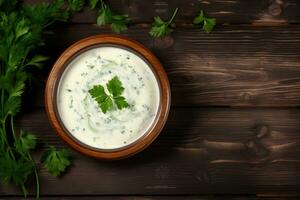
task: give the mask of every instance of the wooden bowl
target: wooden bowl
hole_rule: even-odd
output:
[[[46,85],[45,94],[45,104],[48,117],[51,124],[61,138],[68,144],[76,150],[86,155],[105,160],[112,160],[125,158],[133,155],[141,151],[151,144],[160,133],[167,120],[170,106],[171,96],[168,78],[160,62],[152,53],[152,52],[139,43],[126,37],[113,35],[96,35],[84,39],[77,42],[65,50],[55,63],[51,71]],[[117,46],[129,50],[144,60],[152,70],[159,88],[159,97],[158,110],[154,121],[148,130],[137,140],[123,147],[114,149],[100,149],[89,146],[83,143],[74,137],[72,135],[65,127],[60,118],[57,107],[57,93],[58,87],[62,74],[67,67],[69,63],[79,55],[88,50],[96,47],[109,46]]]

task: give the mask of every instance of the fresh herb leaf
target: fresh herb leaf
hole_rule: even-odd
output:
[[[119,96],[114,98],[115,102],[116,106],[117,104],[118,109],[120,109],[127,108],[129,105],[123,96]]]
[[[37,55],[33,57],[26,65],[27,66],[34,66],[38,68],[41,68],[43,66],[43,62],[49,59],[50,58],[41,55]]]
[[[32,76],[28,66],[40,68],[47,57],[35,54],[39,46],[43,45],[42,37],[44,29],[56,21],[64,21],[68,18],[70,11],[74,11],[80,9],[82,0],[69,0],[71,8],[65,8],[64,4],[64,0],[54,0],[50,3],[28,4],[22,5],[20,0],[0,0],[0,181],[12,183],[21,188],[25,197],[27,194],[25,184],[28,178],[34,173],[36,184],[36,194],[39,198],[39,179],[37,169],[30,153],[30,150],[34,149],[36,145],[36,136],[24,131],[16,132],[14,124],[14,116],[20,111],[22,99],[26,83],[29,82]]]
[[[92,89],[89,90],[90,95],[99,103],[103,102],[108,96],[105,92],[105,90],[103,86],[99,85],[95,85]]]
[[[103,113],[105,113],[113,107],[113,103],[111,99],[106,93],[104,87],[100,85],[96,85],[91,89],[89,91],[90,95],[93,97],[100,107]]]
[[[105,113],[113,108],[113,102],[111,98],[109,97],[107,97],[103,102],[102,101],[100,105],[98,101],[98,105],[99,104],[101,109],[103,113]]]
[[[100,9],[98,13],[97,22],[98,25],[105,25],[111,23],[111,16],[113,15],[112,11],[109,7],[105,5],[106,6],[102,6],[104,7]]]
[[[120,95],[121,95],[124,90],[124,87],[122,87],[122,83],[121,82],[117,76],[114,77],[108,82],[106,86],[107,86],[108,91],[114,96],[112,97],[116,97]]]
[[[121,96],[121,95],[124,90],[124,89],[121,82],[117,76],[114,76],[106,85],[108,92],[109,90],[110,95],[108,95],[105,91],[104,87],[101,85],[95,85],[93,88],[89,90],[89,93],[93,99],[97,102],[103,113],[105,113],[108,111],[113,109],[115,103],[118,109],[122,109],[128,107],[129,105],[126,100],[125,97]]]
[[[100,0],[89,0],[89,3],[92,9],[95,9],[99,1]]]
[[[28,25],[29,22],[25,19],[24,18],[19,21],[18,22],[16,26],[16,29],[15,38],[18,39],[22,36],[28,33],[30,29]]]
[[[62,9],[62,8],[64,4],[64,0],[54,0],[54,1],[50,3],[46,2],[43,2],[39,4],[29,5],[25,5],[23,8],[23,15],[24,15],[28,18],[29,18],[32,25],[35,25],[35,28],[40,29],[42,29],[50,25],[56,21],[67,21],[68,17],[69,17],[69,13]]]
[[[21,96],[23,93],[25,86],[25,82],[27,79],[27,74],[24,72],[18,72],[14,74],[16,79],[15,81],[11,80],[9,80],[10,85],[7,89],[8,95],[7,101],[5,102],[4,103],[4,110],[3,115],[4,113],[7,117],[9,115],[14,116],[19,112],[21,104]]]
[[[154,17],[154,21],[151,26],[149,33],[152,37],[165,37],[175,30],[171,27],[174,19],[178,12],[178,8],[176,8],[172,15],[172,16],[169,21],[166,22],[162,20],[159,16]]]
[[[58,150],[53,146],[49,146],[49,147],[43,154],[41,158],[41,161],[50,173],[55,176],[59,176],[70,164],[70,152],[64,149],[60,150]]]
[[[25,186],[25,184],[28,179],[28,178],[34,171],[33,163],[22,158],[21,158],[17,160],[9,155],[9,153],[6,153],[0,156],[0,181],[5,184],[10,183],[12,183],[16,185],[21,188],[24,195],[26,197],[28,192]]]
[[[18,138],[15,142],[15,147],[17,151],[21,154],[28,153],[30,150],[35,149],[36,145],[36,141],[37,139],[35,135],[29,133],[29,132],[22,130]]]
[[[85,2],[85,0],[68,0],[70,10],[73,12],[77,12],[82,10]]]
[[[110,25],[112,30],[117,33],[127,30],[127,25],[130,21],[128,15],[122,15],[115,12],[102,0],[100,0],[101,7],[98,12],[97,23],[99,25]],[[90,4],[93,9],[97,6],[99,1],[97,0],[90,0]]]
[[[127,25],[130,21],[129,17],[127,16],[129,15],[122,15],[114,14],[112,17],[111,27],[114,32],[119,33],[120,33],[127,30]]]
[[[204,14],[203,10],[201,10],[198,16],[195,17],[193,23],[195,25],[202,25],[202,30],[203,28],[204,32],[209,33],[213,30],[216,24],[216,19],[214,18],[209,18],[204,16]]]

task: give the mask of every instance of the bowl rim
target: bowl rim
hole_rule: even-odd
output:
[[[61,54],[53,66],[48,77],[45,90],[45,107],[48,118],[52,126],[61,139],[74,149],[86,155],[104,160],[113,160],[125,158],[133,155],[143,150],[151,144],[161,132],[167,120],[170,108],[171,100],[171,94],[169,81],[166,73],[161,63],[151,51],[136,41],[123,36],[111,34],[104,34],[100,35],[94,35],[80,40],[69,47]],[[159,89],[159,93],[160,93],[158,110],[155,118],[151,125],[143,135],[133,142],[120,148],[110,149],[105,149],[95,148],[84,143],[72,136],[64,126],[60,119],[56,103],[58,85],[59,85],[62,75],[70,64],[76,57],[89,50],[99,47],[106,47],[109,46],[116,46],[130,51],[145,61],[152,71],[155,76]]]

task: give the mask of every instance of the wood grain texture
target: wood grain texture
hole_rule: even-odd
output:
[[[186,195],[180,196],[134,196],[129,195],[131,196],[82,196],[78,197],[74,196],[70,197],[43,197],[39,199],[44,200],[78,200],[76,199],[85,200],[137,200],[298,200],[297,197],[259,197],[252,195],[241,195],[229,196],[231,195],[219,196],[210,195],[208,196],[204,195],[200,196],[184,196]],[[26,199],[19,197],[0,197],[0,200],[26,200]]]
[[[200,30],[192,27],[178,28],[173,35],[164,39],[154,39],[149,36],[147,27],[133,25],[125,35],[140,42],[152,50],[161,61],[169,77],[172,91],[172,106],[269,106],[273,107],[282,106],[300,106],[300,30],[300,26],[272,27],[232,26],[219,27],[211,34],[205,34]],[[63,50],[73,43],[85,37],[97,34],[110,33],[108,29],[90,25],[71,25],[57,27],[52,35],[47,36],[46,42],[47,44],[46,55],[51,55],[55,60]],[[43,106],[42,97],[44,84],[34,91],[39,91],[34,105]],[[46,67],[51,68],[52,62]]]
[[[43,169],[41,169],[42,195],[144,195],[168,195],[231,194],[300,195],[300,174],[299,170],[300,164],[300,138],[299,109],[242,109],[220,108],[176,108],[171,110],[170,116],[164,131],[152,145],[145,151],[131,158],[125,160],[112,162],[101,162],[81,155],[75,152],[73,154],[73,165],[63,177],[58,179],[51,176]],[[60,147],[66,147],[51,128],[42,109],[34,109],[19,119],[18,125],[37,134],[42,143],[48,143]],[[0,195],[6,195],[21,194],[12,187],[0,188]]]
[[[157,15],[161,16],[164,19],[168,19],[176,7],[180,9],[175,22],[191,24],[193,19],[202,8],[209,16],[217,18],[219,24],[225,23],[228,24],[239,24],[243,23],[250,24],[278,24],[278,25],[290,23],[300,23],[300,17],[299,12],[300,8],[300,4],[298,0],[250,0],[252,1],[244,0],[186,0],[182,1],[166,0],[140,1],[142,0],[108,0],[109,5],[116,11],[124,14],[128,14],[132,20],[132,23],[149,23],[153,21],[153,17]],[[91,11],[87,6],[83,12],[74,14],[71,20],[74,23],[96,23],[96,11]],[[42,0],[25,0],[25,2],[30,3],[40,2]]]
[[[73,199],[77,195],[90,199],[99,199],[98,195],[107,199],[233,199],[237,200],[252,199],[299,199],[300,193],[300,122],[300,25],[300,1],[296,0],[187,0],[183,1],[167,0],[142,1],[134,0],[109,0],[109,4],[117,11],[129,14],[133,20],[125,35],[139,41],[154,52],[162,62],[170,78],[173,105],[168,122],[162,134],[146,151],[126,160],[107,163],[98,161],[73,152],[73,165],[63,177],[55,178],[49,175],[40,164],[42,195],[48,195],[47,199]],[[72,24],[53,27],[55,33],[46,36],[46,46],[43,51],[52,57],[43,73],[44,80],[55,60],[65,48],[82,38],[96,34],[111,33],[108,27],[101,28],[95,25],[96,11],[85,8],[83,12],[76,14],[71,18]],[[18,125],[37,134],[41,142],[39,149],[43,149],[43,144],[48,143],[60,147],[67,147],[54,132],[47,121],[43,108],[44,104],[42,96],[44,83],[34,87],[35,95],[28,93],[23,109],[23,115],[19,118]],[[181,7],[175,22],[179,26],[172,35],[164,39],[153,39],[148,36],[149,25],[153,16],[159,15],[167,19],[175,7]],[[218,25],[212,34],[207,34],[190,25],[194,16],[202,7],[210,17],[217,17]],[[22,195],[17,189],[11,186],[0,187],[0,199]],[[243,106],[248,108],[228,108],[207,106]],[[41,153],[40,150],[34,153],[36,160]],[[41,0],[25,0],[25,2],[36,2]],[[177,197],[168,195],[182,195]]]

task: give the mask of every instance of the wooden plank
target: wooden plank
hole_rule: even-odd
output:
[[[73,152],[73,165],[63,177],[58,179],[51,176],[42,168],[41,175],[42,195],[174,195],[227,194],[288,195],[300,195],[300,174],[299,170],[300,164],[300,138],[299,109],[240,109],[218,108],[173,108],[166,126],[163,132],[155,142],[145,151],[131,158],[113,162],[102,162]],[[42,109],[33,109],[19,119],[19,125],[25,129],[37,134],[42,143],[47,143],[61,147],[65,146],[51,128]],[[0,188],[0,195],[9,195],[20,194],[15,188],[11,187]]]
[[[217,18],[219,24],[225,23],[228,24],[238,23],[257,24],[273,24],[296,23],[300,22],[300,17],[299,13],[300,7],[300,2],[296,0],[270,0],[266,1],[256,0],[249,1],[223,0],[187,0],[183,1],[165,0],[144,1],[142,2],[138,0],[109,0],[108,2],[114,10],[124,14],[128,14],[131,18],[133,23],[148,23],[152,22],[154,16],[160,15],[164,19],[168,19],[176,7],[180,9],[175,22],[182,23],[186,23],[190,24],[195,16],[202,8],[209,16]],[[74,15],[71,20],[74,23],[96,23],[96,11],[91,11],[88,7],[82,12]],[[42,0],[25,0],[25,2],[39,2]]]
[[[238,196],[240,195],[232,196],[228,195],[222,196],[224,195],[218,196],[214,196],[210,195],[212,196],[91,196],[87,197],[83,196],[78,197],[74,196],[70,197],[61,197],[57,196],[53,197],[43,197],[39,199],[44,200],[74,200],[72,199],[78,200],[76,199],[85,200],[94,200],[98,199],[105,200],[297,200],[297,198],[295,197],[267,197],[269,198],[261,197],[257,197],[249,195],[245,196]],[[0,200],[18,200],[22,199],[24,200],[24,198],[18,197],[6,197],[4,198],[0,197]]]
[[[269,198],[261,197],[257,197],[249,195],[245,196],[226,196],[220,195],[222,196],[91,196],[87,197],[83,196],[78,197],[74,196],[70,197],[62,197],[58,196],[52,197],[43,197],[39,199],[44,200],[74,200],[72,199],[78,200],[76,199],[85,200],[94,200],[98,199],[105,200],[297,200],[297,198],[295,197],[267,197]],[[20,197],[9,197],[1,198],[0,196],[0,200],[18,200],[22,199],[25,200],[24,198]]]
[[[142,43],[156,54],[163,64],[169,76],[172,90],[172,106],[269,106],[273,107],[280,106],[300,106],[300,30],[300,26],[272,27],[230,26],[218,28],[211,34],[205,34],[200,30],[192,27],[178,28],[171,36],[164,39],[153,39],[147,34],[148,28],[143,26],[132,26],[125,35]],[[88,25],[78,25],[60,26],[55,29],[54,34],[47,36],[45,54],[51,55],[54,60],[63,50],[76,41],[88,36],[105,33],[110,33],[109,29]],[[37,89],[40,93],[37,98],[36,105],[42,106],[42,89]],[[54,61],[48,63],[48,70]]]

